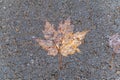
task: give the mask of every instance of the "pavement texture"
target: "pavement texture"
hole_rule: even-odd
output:
[[[116,54],[114,59],[111,66],[111,62],[113,50],[108,46],[108,37],[106,37],[116,33],[120,33],[120,0],[0,0],[0,80],[120,80],[120,54]],[[66,57],[63,58],[63,64],[65,64],[65,68],[61,71],[61,77],[59,77],[58,62],[58,56],[52,57],[53,56],[48,56],[46,51],[41,48],[36,42],[32,40],[31,36],[43,37],[42,29],[43,30],[44,29],[45,21],[47,20],[51,23],[55,25],[56,29],[60,21],[66,20],[69,16],[71,19],[71,24],[75,25],[75,27],[74,31],[82,31],[87,29],[91,30],[87,35],[84,42],[79,48],[81,49],[81,53],[77,53],[73,55]]]

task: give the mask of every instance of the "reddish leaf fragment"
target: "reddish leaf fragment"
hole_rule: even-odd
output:
[[[113,47],[113,51],[116,53],[120,53],[120,35],[117,33],[109,37],[109,44],[112,49]]]

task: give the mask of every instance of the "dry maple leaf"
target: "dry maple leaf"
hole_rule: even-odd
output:
[[[60,22],[57,32],[54,28],[54,26],[47,21],[46,20],[45,26],[43,31],[44,37],[46,39],[42,40],[44,39],[35,38],[34,36],[34,38],[39,44],[42,48],[48,51],[48,55],[50,55],[54,56],[58,54],[59,53],[64,56],[68,56],[70,54],[75,54],[73,53],[78,52],[80,51],[78,47],[78,46],[82,44],[82,40],[84,39],[86,34],[87,34],[89,30],[84,31],[80,32],[73,33],[74,26],[72,25],[71,24],[69,17],[68,19],[63,22]]]
[[[120,53],[120,35],[117,33],[109,37],[109,46],[114,49],[112,50],[116,53]]]

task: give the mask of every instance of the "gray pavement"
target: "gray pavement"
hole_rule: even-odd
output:
[[[36,42],[32,40],[32,36],[42,37],[43,39],[43,35],[42,31],[44,27],[45,23],[46,20],[55,25],[56,29],[59,23],[59,22],[65,20],[69,17],[71,18],[71,23],[76,26],[75,27],[74,32],[78,31],[82,31],[87,29],[91,30],[86,36],[84,44],[82,44],[79,48],[81,49],[81,53],[77,53],[68,57],[64,57],[63,62],[66,66],[65,67],[61,72],[62,80],[120,80],[120,54],[116,54],[112,64],[112,69],[111,66],[110,59],[111,61],[113,51],[112,50],[108,45],[108,40],[107,36],[111,35],[115,33],[120,33],[120,0],[0,0],[0,80],[59,80],[58,59],[57,61],[58,56],[52,57],[53,56],[48,56],[46,51],[43,50]]]

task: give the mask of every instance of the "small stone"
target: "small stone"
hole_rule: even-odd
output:
[[[104,43],[100,43],[103,45],[104,45]]]
[[[13,4],[9,4],[9,7],[13,6],[11,5]]]
[[[5,5],[3,8],[4,9],[6,9]]]
[[[117,73],[115,74],[120,74],[120,70],[119,70],[115,72]]]
[[[31,61],[32,65],[34,62],[34,60],[32,58]]]
[[[19,32],[19,30],[20,29],[16,28],[16,32]]]
[[[29,62],[27,65],[28,66],[30,66]]]

